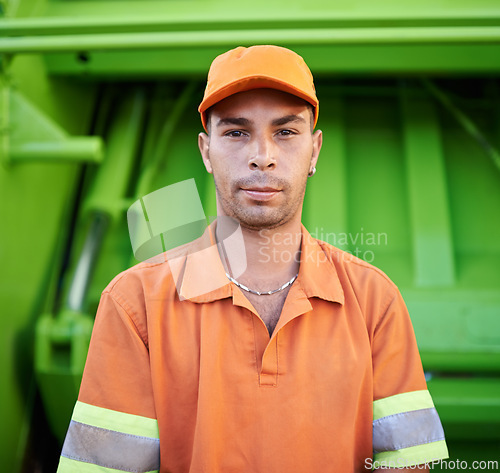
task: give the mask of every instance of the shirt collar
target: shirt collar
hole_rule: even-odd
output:
[[[201,237],[185,246],[182,256],[172,265],[169,260],[180,300],[188,300],[201,303],[213,301],[231,296],[232,292],[231,284],[228,279],[221,261],[215,237],[215,222],[209,226]]]
[[[228,280],[223,267],[215,240],[215,224],[211,224],[199,239],[185,246],[185,250],[173,262],[169,259],[180,299],[183,300],[188,299],[193,302],[204,303],[231,297],[238,289]],[[320,243],[310,235],[303,225],[301,225],[302,236],[301,245],[301,257],[299,273],[295,284],[299,285],[307,298],[316,297],[333,302],[344,303],[344,293],[334,264],[332,255],[324,250]]]
[[[307,298],[316,297],[333,302],[344,303],[344,293],[333,260],[333,255],[329,252],[325,251],[320,242],[312,237],[302,224],[301,261],[297,281],[301,286]]]

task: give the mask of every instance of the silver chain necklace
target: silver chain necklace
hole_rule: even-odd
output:
[[[256,291],[251,289],[240,283],[233,278],[226,272],[225,275],[226,273],[227,278],[237,286],[242,289],[250,293],[257,295],[270,295],[274,294],[283,290],[289,286],[295,281],[298,276],[298,273],[290,280],[283,285],[279,288],[274,290],[268,291]]]

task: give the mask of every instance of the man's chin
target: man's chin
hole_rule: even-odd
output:
[[[266,229],[272,229],[280,227],[288,221],[287,215],[282,212],[270,211],[272,209],[267,209],[264,212],[262,208],[260,212],[241,212],[234,216],[239,222],[242,227],[256,231]]]

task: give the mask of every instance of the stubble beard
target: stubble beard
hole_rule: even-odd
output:
[[[242,227],[255,231],[267,229],[275,229],[289,222],[301,209],[306,187],[307,177],[301,184],[301,188],[299,192],[294,192],[285,182],[281,181],[280,187],[283,193],[280,197],[283,203],[278,206],[271,206],[266,202],[256,202],[249,204],[243,202],[242,190],[240,188],[240,183],[231,183],[230,187],[231,191],[227,193],[223,192],[219,185],[214,173],[214,180],[218,201],[225,215],[236,219]]]

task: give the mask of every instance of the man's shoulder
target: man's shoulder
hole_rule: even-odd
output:
[[[372,327],[376,326],[393,302],[402,300],[398,287],[381,269],[349,253],[323,241],[317,241],[334,267],[345,297],[345,307],[360,309],[366,321],[367,327]]]
[[[367,284],[379,286],[381,290],[398,291],[397,287],[394,282],[390,279],[384,271],[349,252],[338,248],[329,243],[319,239],[315,239],[320,246],[330,262],[334,265],[338,275],[342,282],[348,281],[353,284],[358,285],[363,285]]]
[[[175,286],[176,277],[183,266],[186,256],[192,252],[196,246],[196,240],[152,257],[129,268],[116,275],[110,282],[102,293],[120,294],[124,296],[137,291],[159,291],[171,286]]]
[[[118,290],[123,290],[130,285],[134,286],[138,284],[146,277],[150,274],[161,275],[166,269],[168,273],[168,264],[166,260],[156,261],[147,260],[134,265],[116,275],[109,283],[103,291],[105,293],[112,293]],[[154,258],[155,259],[160,258],[160,255]]]

